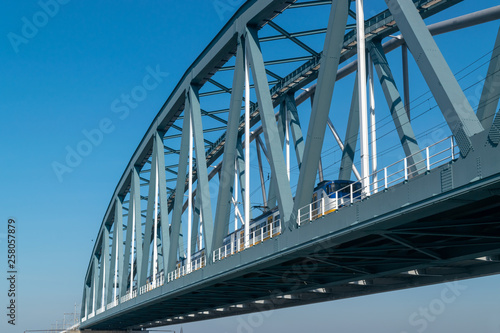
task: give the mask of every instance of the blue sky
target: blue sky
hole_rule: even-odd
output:
[[[15,217],[18,227],[18,321],[14,329],[6,323],[7,286],[5,278],[0,279],[0,331],[16,333],[29,329],[45,329],[62,322],[64,313],[73,312],[75,302],[80,305],[84,277],[93,243],[112,194],[130,158],[156,114],[187,68],[221,28],[243,1],[231,0],[154,1],[53,1],[4,2],[0,13],[0,114],[1,169],[0,176],[0,269],[6,273],[6,226],[8,217]],[[417,332],[424,324],[411,325],[409,318],[440,298],[448,284],[421,288],[270,312],[264,315],[242,316],[184,325],[184,331],[228,332],[247,331],[271,332],[285,328],[291,332],[310,330],[334,332]],[[424,332],[469,332],[473,330],[484,332],[499,332],[500,289],[498,276],[460,282],[459,294],[453,302],[426,324]],[[436,38],[453,71],[458,71],[492,49],[499,23],[494,22]],[[65,162],[69,150],[76,149],[86,134],[104,124],[107,131],[83,158],[58,177],[53,165]],[[161,73],[142,100],[131,106],[127,115],[114,111],[113,103],[130,93],[150,71]],[[430,19],[430,23],[495,5],[494,1],[466,1]],[[415,97],[428,90],[416,73],[412,82]],[[371,8],[366,0],[367,12],[380,10],[379,0]],[[472,83],[484,72],[483,68],[470,75]],[[47,3],[50,16],[42,16],[42,4]],[[26,22],[37,20],[39,27],[25,28]],[[388,59],[396,59],[401,53],[393,52]],[[352,90],[352,80],[347,79],[345,86]],[[412,74],[417,68],[411,64]]]

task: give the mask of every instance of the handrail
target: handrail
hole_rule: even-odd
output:
[[[212,256],[213,262],[219,261],[225,258],[235,254],[244,250],[247,248],[254,246],[267,240],[277,236],[281,233],[281,221],[282,220],[278,219],[271,224],[271,228],[267,225],[259,229],[252,232],[249,236],[249,241],[246,247],[240,239],[237,235],[230,243],[223,246],[213,251]]]
[[[299,209],[297,215],[297,225],[299,226],[304,223],[313,221],[332,209],[337,210],[343,206],[362,200],[370,195],[370,188],[375,195],[381,189],[385,190],[389,187],[403,181],[408,181],[408,179],[419,174],[423,171],[428,172],[434,167],[442,164],[446,161],[454,161],[458,152],[458,147],[455,143],[452,135],[436,142],[433,144],[410,155],[379,170],[367,176],[368,180],[372,179],[379,174],[383,172],[383,177],[369,183],[364,190],[362,186],[359,190],[354,190],[354,184],[363,184],[362,179],[338,190],[333,194],[329,194],[330,198],[336,197],[333,201],[325,204],[324,198],[319,199]],[[415,156],[425,154],[425,159],[412,164],[407,163],[409,158]],[[447,147],[435,153],[431,153],[437,146],[447,142],[451,142]],[[403,167],[395,170],[387,171],[391,168],[398,167],[402,163]],[[350,193],[346,195],[339,195],[346,191]]]

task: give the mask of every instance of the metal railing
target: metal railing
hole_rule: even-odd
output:
[[[163,271],[159,273],[158,272],[156,279],[152,280],[154,281],[149,282],[145,285],[144,285],[140,288],[139,293],[141,295],[159,287],[161,287],[164,283],[164,273]]]
[[[119,303],[119,296],[117,295],[113,301],[107,304],[106,309],[107,310],[108,310],[118,305]]]
[[[203,255],[201,257],[193,261],[189,264],[186,264],[181,266],[167,275],[167,283],[172,281],[178,278],[186,275],[201,268],[206,266],[206,257],[207,256]]]
[[[218,261],[241,251],[245,249],[260,243],[266,240],[273,238],[281,233],[281,220],[273,221],[272,228],[270,228],[267,225],[249,234],[249,239],[248,244],[245,245],[241,238],[236,235],[237,239],[216,250],[213,251],[213,262]]]
[[[455,144],[452,135],[439,141],[382,169],[378,170],[367,177],[370,180],[364,189],[362,179],[328,195],[331,200],[325,201],[324,197],[309,204],[299,209],[297,216],[297,224],[300,225],[314,220],[322,216],[338,209],[344,206],[352,204],[365,198],[372,193],[374,194],[398,183],[403,182],[424,172],[430,171],[432,168],[454,160],[458,152],[458,148]],[[413,160],[418,160],[412,164],[408,163]],[[358,189],[354,189],[360,185],[361,185]]]
[[[134,298],[137,296],[137,289],[135,289],[131,292],[126,292],[128,293],[120,298],[120,303],[122,303]]]

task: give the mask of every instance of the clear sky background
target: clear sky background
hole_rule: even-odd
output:
[[[222,27],[243,1],[234,0],[148,1],[2,1],[0,15],[0,244],[0,332],[18,333],[28,329],[46,329],[62,323],[64,314],[74,312],[75,302],[80,307],[84,276],[97,232],[113,192],[129,160],[153,119],[187,68]],[[439,285],[270,312],[184,325],[184,332],[301,332],[306,331],[329,332],[500,332],[500,276],[462,281],[457,285]],[[436,39],[455,73],[491,50],[500,23],[494,22]],[[6,238],[7,220],[10,216],[17,220],[18,276],[17,320],[15,328],[7,324]],[[74,149],[85,136],[84,132],[93,130],[107,117],[110,129],[85,157],[59,179],[53,168],[55,162],[64,163],[69,149]],[[112,102],[142,82],[149,68],[165,73],[152,91],[123,118],[112,112]],[[499,4],[494,0],[466,1],[428,21],[434,22]],[[420,310],[438,305],[443,293],[454,292],[455,298],[435,315],[412,325],[411,318],[423,320]],[[52,3],[46,9],[51,15],[42,16],[43,3]],[[418,85],[415,90],[425,92],[427,87]],[[28,27],[36,19],[39,27]],[[370,1],[365,1],[368,14],[370,10]],[[476,81],[482,72],[473,74]]]

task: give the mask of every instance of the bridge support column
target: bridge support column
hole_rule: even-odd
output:
[[[287,94],[285,97],[285,102],[289,121],[289,125],[291,133],[298,166],[299,170],[300,170],[303,159],[304,151],[304,142],[303,135],[298,114],[296,103],[293,95]]]
[[[221,247],[223,243],[223,239],[228,233],[229,227],[230,203],[234,191],[233,184],[234,182],[235,152],[237,145],[239,118],[240,120],[245,74],[245,64],[244,59],[245,55],[243,47],[244,41],[238,38],[235,66],[232,87],[229,112],[227,126],[226,139],[222,164],[220,175],[220,182],[217,203],[215,221],[213,228],[213,239],[211,244],[205,244],[207,249],[211,251],[206,250],[207,260],[212,262],[212,251]],[[205,226],[204,233],[208,229]]]
[[[358,81],[359,79],[357,73],[356,73],[353,91],[347,125],[344,143],[344,147],[343,147],[338,179],[343,180],[350,180],[353,170],[354,164],[353,164],[356,147],[359,135],[359,119],[360,121],[359,112],[360,112],[359,107]],[[362,179],[360,174],[358,179]]]
[[[92,301],[91,306],[92,304],[92,309],[91,313],[95,313],[97,311],[98,301],[97,303],[98,295],[98,273],[99,275],[98,258],[97,256],[94,252],[93,259],[93,269],[92,276],[91,293]]]
[[[327,121],[327,124],[338,145],[342,152],[343,153],[345,148],[344,144],[340,138],[340,137],[329,117]],[[351,164],[352,171],[357,179],[358,180],[362,179],[357,169],[354,164],[351,163],[350,166]],[[356,133],[356,137],[357,139],[357,135]]]
[[[489,66],[483,88],[482,93],[477,111],[477,116],[482,125],[486,130],[490,130],[496,113],[500,97],[500,28],[499,30],[493,50]]]
[[[285,116],[286,108],[284,102],[280,103],[280,108],[277,121],[279,138],[280,138],[281,149],[283,149],[285,141],[285,122],[286,124]],[[275,181],[274,175],[271,174],[269,189],[268,196],[269,200],[268,201],[268,207],[270,210],[275,208],[277,205],[277,185]],[[266,155],[269,165],[270,161],[269,156]],[[264,147],[262,140],[261,138],[261,146]]]
[[[106,302],[110,303],[115,301],[117,296],[117,287],[119,279],[119,274],[122,274],[123,268],[123,247],[122,243],[123,233],[123,222],[122,211],[123,197],[120,196],[115,199],[113,228],[113,240],[109,272],[107,283],[107,298]]]
[[[242,137],[240,135],[237,140],[236,154],[236,172],[238,176],[238,181],[240,189],[241,195],[241,200],[244,206],[246,205],[246,193],[250,191],[247,183],[246,185],[246,177],[250,170],[246,168],[245,153],[247,149],[248,142],[245,142],[245,152],[243,149],[242,140],[241,142]],[[235,192],[235,199],[237,196]],[[250,214],[250,219],[252,218]],[[246,216],[245,219],[246,221]]]
[[[299,176],[293,210],[293,221],[296,214],[298,209],[310,203],[315,183],[316,172],[321,154],[321,148],[323,144],[327,121],[332,99],[333,92],[342,48],[345,29],[347,21],[349,5],[350,1],[344,0],[334,0],[332,3],[320,67],[318,77],[316,90],[307,134],[302,165]],[[291,224],[296,225],[294,220]]]
[[[425,167],[422,155],[419,151],[420,150],[412,127],[399,92],[396,86],[394,78],[381,44],[378,42],[369,44],[370,54],[372,59],[384,93],[391,114],[405,154],[408,158],[411,171],[420,173],[425,172]]]
[[[106,307],[107,301],[107,297],[108,283],[110,274],[110,270],[109,241],[109,231],[110,225],[104,224],[103,228],[101,246],[101,254],[100,258],[101,266],[99,281],[99,300],[100,308]]]
[[[281,217],[284,221],[289,221],[293,206],[293,199],[289,181],[285,173],[280,172],[286,169],[285,161],[282,150],[278,142],[279,135],[274,114],[267,76],[256,30],[253,28],[246,27],[246,49],[252,70],[252,74],[256,92],[262,124],[267,149],[270,155],[270,165],[277,187],[277,197],[279,209]]]
[[[484,130],[443,56],[425,24],[411,0],[385,0],[394,17],[396,22],[426,81],[458,144],[462,156],[466,156],[473,146],[470,138]]]
[[[365,26],[363,0],[356,0],[356,21],[357,39],[358,75],[359,112],[360,124],[360,152],[362,193],[369,196],[370,194],[370,176],[369,162],[370,158],[368,141],[369,142],[368,130],[367,105],[366,72],[366,65]]]
[[[210,244],[212,244],[213,236],[213,219],[211,202],[207,166],[205,160],[205,151],[201,113],[198,91],[196,87],[190,86],[189,95],[192,115],[191,120],[193,128],[193,137],[196,156],[197,186],[197,197],[200,201],[201,215],[203,218],[203,234],[207,257],[210,257],[212,250]]]
[[[263,204],[263,206],[266,207],[268,206],[267,201],[265,182],[264,178],[262,160],[260,144],[259,144],[256,139],[256,152],[258,160],[259,168],[259,173],[261,185]]]
[[[131,177],[128,214],[127,223],[127,227],[125,245],[125,249],[123,257],[122,271],[120,273],[121,277],[120,286],[120,296],[124,297],[127,293],[127,284],[130,284],[130,293],[132,292],[135,273],[134,272],[134,262],[136,262],[137,269],[141,267],[142,259],[142,229],[141,223],[140,188],[139,170],[134,165],[131,170]],[[135,256],[134,255],[134,247],[136,247]],[[135,246],[136,243],[141,245],[141,246]]]
[[[201,218],[200,220],[201,215],[200,206],[201,206],[199,197],[195,195],[194,200],[193,215],[192,231],[190,244],[191,246],[191,253],[195,253],[196,251],[196,247],[198,243],[198,234],[200,227],[200,222],[202,222]],[[199,247],[198,250],[201,250],[201,247]]]
[[[170,231],[170,243],[167,257],[167,262],[165,274],[167,274],[175,270],[177,259],[177,253],[179,246],[179,237],[181,225],[181,221],[182,209],[184,201],[184,193],[186,189],[186,181],[185,174],[188,160],[189,148],[189,142],[191,115],[191,110],[190,101],[187,91],[186,93],[183,125],[181,139],[181,145],[179,157],[175,195],[172,214],[172,219]]]

